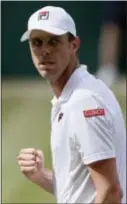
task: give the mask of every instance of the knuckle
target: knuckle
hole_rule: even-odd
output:
[[[22,153],[17,157],[18,161],[21,160],[25,160],[23,161],[28,160],[35,160],[36,156],[35,158],[35,155],[27,153],[26,154]]]
[[[28,148],[27,151],[31,154],[35,154],[36,153],[36,149],[34,148]]]
[[[22,160],[23,158],[22,154],[20,154],[17,158],[18,161]]]
[[[22,166],[20,169],[21,172],[30,172],[30,169],[26,167]]]
[[[20,161],[22,160],[18,161],[19,166],[20,166],[24,167],[22,166],[27,167],[31,167],[35,166],[36,162],[35,164],[35,161],[31,160],[27,160],[23,161],[24,160]]]
[[[34,153],[36,151],[35,148],[23,148],[25,149],[21,149],[20,152],[21,153]]]
[[[36,149],[34,148],[30,148],[28,149],[31,153],[35,153],[36,151]]]
[[[17,162],[19,163],[19,166],[24,166],[24,162],[22,161]]]

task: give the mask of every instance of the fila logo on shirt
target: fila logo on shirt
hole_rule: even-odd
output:
[[[39,12],[38,16],[38,20],[47,20],[49,17],[49,11],[41,11],[43,12]]]
[[[63,115],[63,113],[61,112],[58,117],[58,122],[62,119]]]
[[[100,116],[104,116],[105,114],[105,113],[104,109],[93,109],[89,110],[83,111],[83,115],[86,117]]]

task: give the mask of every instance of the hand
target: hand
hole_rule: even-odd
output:
[[[30,180],[34,183],[40,185],[40,181],[41,182],[43,178],[44,162],[44,156],[42,151],[41,150],[37,150],[33,148],[29,148],[25,149],[22,149],[19,154],[17,158],[20,169],[21,172]]]

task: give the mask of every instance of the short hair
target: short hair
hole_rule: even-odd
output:
[[[68,41],[71,42],[74,40],[75,40],[75,36],[68,32],[67,34],[68,36]]]
[[[77,38],[75,36],[68,32],[67,34],[68,36],[68,41],[71,42]],[[78,58],[78,53],[76,54],[77,62],[77,67],[79,67],[80,63],[79,56]]]

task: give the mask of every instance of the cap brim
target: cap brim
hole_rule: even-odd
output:
[[[31,29],[26,31],[22,36],[20,40],[22,42],[23,42],[29,39],[31,32],[31,31],[35,30],[39,30],[44,31],[50,33],[54,35],[58,35],[58,36],[66,34],[68,31],[59,29],[60,28],[57,28],[49,26],[44,26],[46,27],[40,28],[39,27],[33,28]]]

